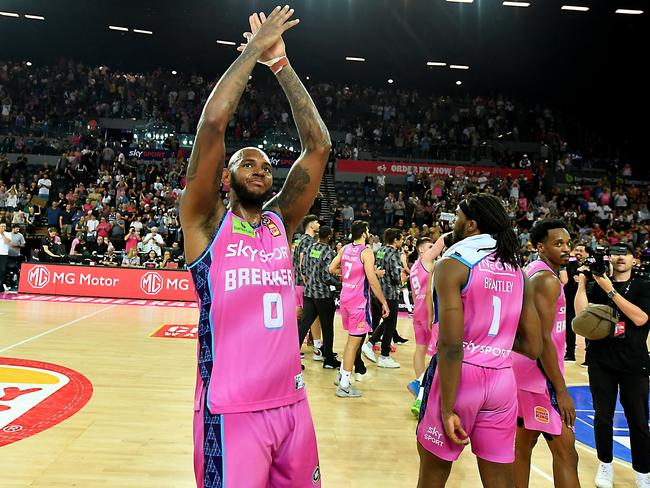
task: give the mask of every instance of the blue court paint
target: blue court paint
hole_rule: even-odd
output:
[[[594,415],[592,397],[588,386],[570,386],[568,390],[574,401],[576,412],[576,423],[575,427],[576,439],[580,442],[595,449],[594,427]],[[617,400],[614,417],[614,434],[613,453],[615,458],[631,463],[631,456],[629,430],[624,414],[623,409],[618,399]]]

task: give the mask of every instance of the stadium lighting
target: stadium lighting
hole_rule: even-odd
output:
[[[172,70],[172,75],[177,75],[177,71],[176,70]]]
[[[26,14],[25,13],[25,18],[36,20],[44,21],[45,19],[45,17],[36,15]]]
[[[470,4],[473,3],[474,0],[447,0],[447,2],[456,3],[466,3]]]
[[[561,7],[561,11],[562,10],[585,12],[589,10],[589,7],[580,6],[564,5]]]
[[[644,11],[642,10],[621,9],[620,9],[618,9],[614,12],[618,14],[638,15],[643,14]]]
[[[133,29],[134,34],[135,33],[151,35],[153,34],[153,32],[148,30],[137,29]]]
[[[389,84],[391,84],[395,81],[393,79],[389,79],[387,80]]]
[[[456,85],[460,86],[461,84],[462,86],[462,82],[459,80],[457,82],[456,80]]]
[[[26,66],[30,67],[32,66],[32,62],[28,61],[24,64],[26,64]]]
[[[232,41],[220,40],[215,41],[219,44],[233,46],[237,45],[236,44],[236,43]]]
[[[505,1],[501,4],[504,6],[515,7],[529,7],[530,3],[529,2],[509,1]]]
[[[349,56],[345,58],[347,62],[348,61],[363,62],[367,61],[366,60],[365,58],[357,57],[351,57]]]
[[[128,32],[129,30],[129,29],[125,27],[109,25],[108,28],[111,30],[121,31]]]
[[[13,17],[18,18],[19,16],[19,14],[11,12],[8,12],[0,11],[0,16]]]
[[[465,65],[449,65],[449,69],[468,70],[469,68],[469,66]]]
[[[440,62],[433,62],[429,61],[428,63],[427,61],[427,66],[435,66],[442,67],[446,66],[446,63]]]

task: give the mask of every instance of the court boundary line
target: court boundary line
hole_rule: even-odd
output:
[[[41,337],[45,336],[69,326],[99,314],[109,309],[114,307],[116,305],[110,305],[108,306],[70,321],[66,323],[47,330],[34,336],[28,338],[6,347],[2,349],[0,349],[0,353],[3,353],[17,347],[33,341]]]
[[[543,478],[552,483],[554,483],[554,481],[553,477],[549,475],[544,471],[533,464],[531,462],[531,470]]]

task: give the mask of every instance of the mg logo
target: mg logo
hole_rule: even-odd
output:
[[[158,293],[162,290],[163,286],[163,278],[159,273],[155,272],[147,272],[142,276],[140,284],[141,288],[143,292],[149,295],[154,295]]]
[[[33,267],[28,274],[28,282],[33,288],[40,289],[46,286],[50,281],[50,271],[45,267],[40,265]]]

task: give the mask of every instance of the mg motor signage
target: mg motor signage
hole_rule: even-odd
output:
[[[140,278],[140,286],[143,292],[148,295],[155,295],[159,293],[163,288],[164,278],[157,272],[147,272]]]
[[[22,265],[19,287],[19,293],[93,297],[185,301],[196,301],[190,273],[183,270],[160,270],[154,271],[141,269],[63,265],[49,265],[26,263]]]
[[[28,281],[31,286],[36,289],[40,289],[44,287],[49,284],[50,280],[50,272],[45,266],[37,265],[32,268],[29,272],[27,276]]]
[[[479,176],[484,173],[489,177],[498,176],[502,178],[509,176],[516,179],[521,173],[529,180],[532,176],[531,170],[524,170],[518,169],[483,166],[472,166],[441,164],[437,162],[425,163],[401,162],[356,160],[351,160],[339,159],[337,161],[336,172],[356,173],[374,175],[379,174],[381,169],[385,175],[401,176],[405,176],[410,168],[415,174],[426,173],[434,175],[462,177],[467,176]]]

